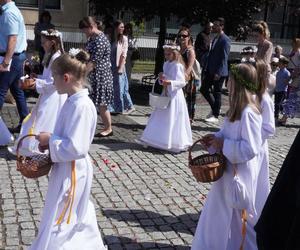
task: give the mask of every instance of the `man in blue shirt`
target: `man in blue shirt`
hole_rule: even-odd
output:
[[[23,65],[26,58],[25,51],[27,47],[26,35],[26,31],[23,17],[20,11],[16,6],[14,2],[10,0],[0,0],[1,9],[0,14],[0,109],[2,108],[7,91],[10,89],[12,94],[15,98],[20,119],[19,124],[16,128],[10,130],[13,132],[19,132],[23,120],[28,114],[28,110],[24,93],[19,86],[19,80],[23,73]]]

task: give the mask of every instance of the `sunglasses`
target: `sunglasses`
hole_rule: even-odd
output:
[[[178,37],[181,38],[185,38],[189,37],[189,35],[179,34]]]

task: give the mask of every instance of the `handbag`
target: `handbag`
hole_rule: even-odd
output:
[[[192,72],[193,76],[195,80],[201,80],[201,68],[200,64],[196,58],[195,61],[193,65]]]
[[[234,175],[232,181],[229,186],[228,199],[230,205],[234,208],[240,210],[244,209],[248,209],[250,205],[250,200],[248,192],[246,187],[239,177],[237,172],[237,168],[235,164],[233,165],[234,171]]]
[[[161,109],[166,109],[168,106],[170,102],[171,98],[168,96],[167,95],[167,91],[165,86],[163,89],[162,94],[160,94],[154,93],[154,91],[155,85],[157,81],[156,80],[152,87],[152,91],[149,94],[149,103],[151,107]]]
[[[232,182],[230,186],[229,195],[229,202],[233,208],[237,209],[241,211],[242,231],[242,239],[239,250],[243,250],[244,248],[244,244],[246,237],[247,212],[248,207],[249,208],[250,204],[250,200],[248,192],[245,185],[240,179],[238,176],[237,172],[237,168],[236,164],[233,165],[234,171],[234,176]]]
[[[197,80],[201,80],[201,70],[202,72],[201,67],[199,62],[195,57],[195,60],[192,68],[192,72],[191,72],[194,79]],[[186,51],[189,52],[189,49]]]

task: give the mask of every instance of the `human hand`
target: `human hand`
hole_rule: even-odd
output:
[[[204,136],[200,139],[200,143],[206,148],[204,149],[207,149],[211,146],[210,141],[213,137],[214,139],[214,135],[212,134],[208,134]]]
[[[224,140],[223,138],[219,138],[214,136],[210,138],[208,143],[214,148],[218,151],[221,151],[223,147]]]
[[[171,84],[171,81],[169,80],[162,80],[162,84],[165,88],[166,87]]]
[[[3,64],[0,64],[0,72],[8,72],[9,71],[8,67],[4,67]]]
[[[222,77],[220,75],[216,74],[214,76],[214,80],[216,81],[220,79]]]
[[[162,73],[164,72],[160,72],[158,75],[158,79],[161,81],[163,81],[165,78],[164,74]]]
[[[46,132],[42,132],[36,136],[36,138],[39,142],[39,148],[41,151],[45,151],[44,150],[49,148],[49,142],[51,135],[51,133]]]

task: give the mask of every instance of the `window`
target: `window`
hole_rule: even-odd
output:
[[[15,1],[18,6],[27,7],[32,7],[37,8],[38,6],[38,0],[15,0]],[[45,1],[45,5],[46,9],[60,9],[61,7],[61,0],[43,0]]]

